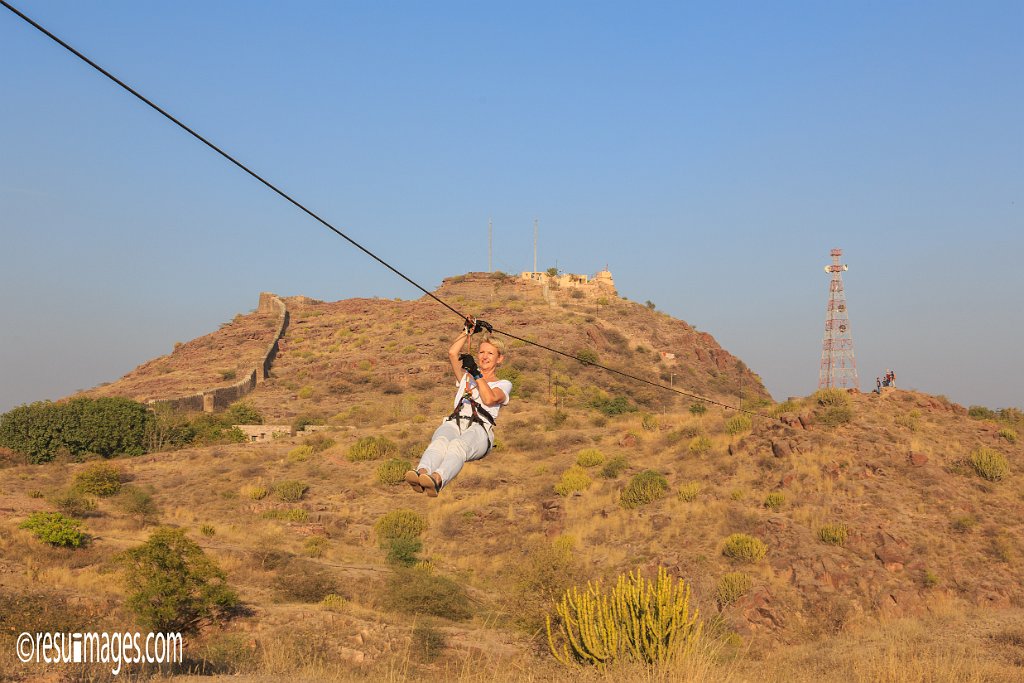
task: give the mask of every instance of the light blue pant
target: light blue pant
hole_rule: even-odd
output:
[[[417,469],[425,469],[430,473],[438,472],[441,476],[442,484],[446,485],[457,476],[466,462],[481,459],[486,455],[488,448],[488,436],[484,427],[466,420],[445,420],[434,433],[431,442],[421,456]]]

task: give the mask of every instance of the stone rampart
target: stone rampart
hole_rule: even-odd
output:
[[[248,394],[268,377],[272,363],[279,350],[279,342],[287,328],[290,316],[284,301],[272,293],[262,292],[260,297],[257,311],[263,313],[277,311],[279,315],[279,325],[272,341],[269,345],[260,366],[254,369],[243,379],[229,386],[206,390],[187,396],[164,399],[155,399],[147,402],[152,405],[166,405],[174,410],[190,412],[194,411],[213,412],[226,407]]]

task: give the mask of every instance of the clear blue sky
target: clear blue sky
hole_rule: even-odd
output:
[[[487,219],[494,218],[496,268],[514,273],[532,266],[532,220],[541,220],[540,266],[590,274],[609,264],[622,295],[656,306],[709,332],[760,375],[776,399],[816,389],[831,248],[844,248],[846,290],[862,386],[892,366],[902,385],[992,407],[1024,406],[1024,269],[1024,2],[515,2],[179,2],[169,3],[18,0],[15,5],[430,289],[448,275],[487,268]],[[416,297],[418,292],[190,138],[7,11],[0,8],[0,287],[6,316],[0,327],[0,410],[108,381],[255,306],[260,290],[334,300],[357,296]]]

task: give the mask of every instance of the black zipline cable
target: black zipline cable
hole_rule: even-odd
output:
[[[0,0],[1,4],[25,21],[128,92],[248,174],[311,217],[418,289],[461,317],[466,316],[399,271],[277,187],[256,173],[150,100],[119,79],[58,37],[11,5],[5,0]]]
[[[227,153],[166,111],[13,6],[5,0],[0,0],[2,5],[23,20],[173,123],[296,207],[425,294],[465,320],[468,316],[456,309],[357,242],[270,182]],[[495,328],[494,332],[522,342],[603,370],[691,398],[715,405],[767,419],[777,419],[767,415],[733,406],[701,396],[686,392],[593,362],[582,361],[573,355]]]

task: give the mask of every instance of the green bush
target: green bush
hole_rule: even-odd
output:
[[[700,435],[692,438],[687,447],[689,452],[696,455],[707,453],[711,449],[712,445],[710,438],[704,435]]]
[[[987,419],[994,419],[998,416],[995,412],[988,408],[983,406],[971,405],[968,410],[968,416],[976,420]]]
[[[652,414],[646,413],[641,416],[641,426],[646,431],[657,431],[659,424],[658,417]]]
[[[781,508],[785,501],[785,495],[781,492],[771,492],[766,497],[763,503],[764,507],[776,512]]]
[[[206,619],[224,616],[240,603],[236,593],[228,587],[224,573],[203,551],[197,544],[186,538],[183,529],[162,528],[153,532],[144,544],[121,554],[117,559],[124,572],[128,596],[126,603],[142,625],[155,631],[168,631],[194,632]]]
[[[296,502],[300,500],[308,489],[307,485],[301,482],[294,480],[285,480],[275,485],[274,491],[278,498],[285,502]]]
[[[602,468],[601,472],[601,476],[607,479],[613,479],[617,477],[628,468],[628,459],[624,456],[615,456],[607,461]]]
[[[61,403],[41,402],[20,406],[0,416],[0,445],[26,455],[33,464],[52,460],[59,451],[66,451],[74,456],[90,453],[108,457],[118,454],[139,455],[145,452],[144,445],[149,423],[152,418],[145,405],[125,398],[104,397],[96,399],[80,398]]]
[[[391,458],[379,465],[377,469],[377,478],[382,484],[389,485],[396,485],[404,483],[404,475],[411,467],[410,461],[395,458]]]
[[[965,515],[953,519],[952,526],[955,532],[967,534],[973,531],[978,524],[978,520],[972,515]]]
[[[302,552],[308,557],[324,557],[324,551],[327,550],[327,539],[322,536],[310,536],[302,546]]]
[[[848,536],[848,529],[847,525],[840,523],[829,523],[820,528],[817,533],[819,540],[827,544],[841,546],[844,544]]]
[[[457,583],[444,577],[436,576],[424,569],[397,567],[387,581],[382,599],[383,606],[387,609],[413,615],[430,615],[457,621],[468,620],[472,615],[470,601],[464,589]]]
[[[501,367],[496,370],[495,375],[500,380],[506,380],[512,382],[512,390],[514,394],[519,394],[522,384],[522,379],[521,372],[518,368],[511,366],[506,367]]]
[[[740,533],[729,535],[724,544],[723,551],[723,555],[737,561],[751,563],[756,563],[763,559],[767,551],[767,546],[760,540],[749,535]]]
[[[849,394],[845,390],[838,388],[826,388],[817,391],[812,395],[812,399],[820,406],[826,407],[831,406],[849,406],[850,402]]]
[[[694,481],[681,486],[678,492],[678,496],[681,501],[687,502],[691,502],[697,498],[701,490],[701,486],[699,482]]]
[[[741,572],[730,572],[722,576],[718,582],[716,589],[716,598],[719,605],[723,608],[733,603],[748,592],[752,586],[752,581],[751,577]]]
[[[577,456],[576,463],[578,466],[585,468],[595,467],[604,463],[604,456],[601,451],[595,448],[588,448],[580,451]]]
[[[651,470],[646,470],[634,476],[622,493],[620,499],[620,504],[623,508],[632,509],[654,501],[663,497],[668,489],[668,483],[665,477],[657,471]]]
[[[80,530],[81,522],[58,512],[36,512],[20,524],[19,528],[29,530],[40,540],[48,544],[61,547],[79,547],[86,543],[88,537]]]
[[[235,427],[233,427],[231,422],[225,418],[225,414],[218,415],[203,413],[193,418],[189,425],[194,435],[194,442],[199,444],[206,445],[225,443],[239,443],[244,442],[248,439],[245,434]]]
[[[303,431],[307,426],[314,425],[322,425],[325,423],[325,419],[321,415],[308,414],[304,413],[299,415],[294,418],[291,424],[292,430],[297,433]]]
[[[305,462],[313,455],[313,448],[308,445],[300,445],[290,450],[287,455],[286,459],[288,463]]]
[[[592,484],[592,480],[585,470],[585,469],[578,465],[574,465],[564,472],[560,480],[554,487],[555,492],[559,495],[564,496],[568,496],[578,491],[583,491],[588,489]]]
[[[73,517],[84,517],[96,510],[97,506],[95,499],[91,498],[72,488],[55,496],[51,501],[57,508],[60,512]]]
[[[703,403],[692,403],[688,409],[691,414],[697,417],[704,415],[708,411],[707,406]]]
[[[95,495],[101,497],[107,497],[117,494],[121,489],[121,471],[115,465],[100,462],[88,465],[74,477],[72,488],[81,493]]]
[[[726,432],[730,435],[734,435],[751,430],[752,426],[751,419],[745,415],[736,415],[725,422],[725,426]]]
[[[429,624],[418,622],[413,629],[411,640],[411,647],[421,662],[430,663],[438,659],[447,647],[447,638],[444,632]]]
[[[1001,481],[1009,472],[1009,465],[1005,456],[991,448],[985,447],[981,447],[971,452],[969,462],[979,476],[990,481]]]
[[[243,497],[253,500],[261,500],[271,493],[268,488],[260,483],[258,484],[254,484],[246,485],[241,488],[241,493]]]
[[[578,351],[576,355],[577,360],[585,364],[593,364],[598,362],[598,355],[590,349],[585,348]]]
[[[361,438],[354,444],[351,447],[348,454],[348,459],[353,462],[372,460],[390,456],[397,454],[398,448],[396,444],[386,438],[382,437],[371,436]]]
[[[241,401],[233,404],[225,411],[224,418],[225,422],[229,425],[240,424],[248,425],[255,424],[264,424],[264,416],[253,406],[249,402]]]
[[[1014,429],[1008,428],[1003,428],[999,430],[998,435],[1009,443],[1014,444],[1018,441],[1018,434]]]
[[[588,402],[589,407],[595,408],[604,415],[609,417],[637,411],[636,406],[632,405],[626,397],[620,396],[612,398],[600,392]]]
[[[308,514],[306,510],[299,508],[291,508],[287,509],[273,509],[264,511],[261,515],[261,518],[295,523],[302,523],[308,521]]]
[[[419,514],[412,510],[406,509],[395,509],[379,518],[374,527],[380,544],[383,549],[391,540],[400,538],[409,539],[417,539],[426,528],[426,522]]]
[[[134,486],[129,485],[122,488],[115,502],[118,507],[124,514],[136,519],[140,525],[154,524],[158,519],[159,511],[151,494]]]
[[[335,445],[335,441],[325,435],[317,433],[315,433],[303,441],[304,445],[309,447],[313,453],[320,453],[330,448]]]
[[[387,541],[387,552],[386,561],[392,565],[407,567],[413,567],[419,560],[417,555],[422,549],[422,541],[418,538],[392,538]]]
[[[851,408],[847,406],[838,405],[834,405],[825,408],[816,415],[815,423],[828,427],[834,427],[851,422],[853,417],[853,413]]]

